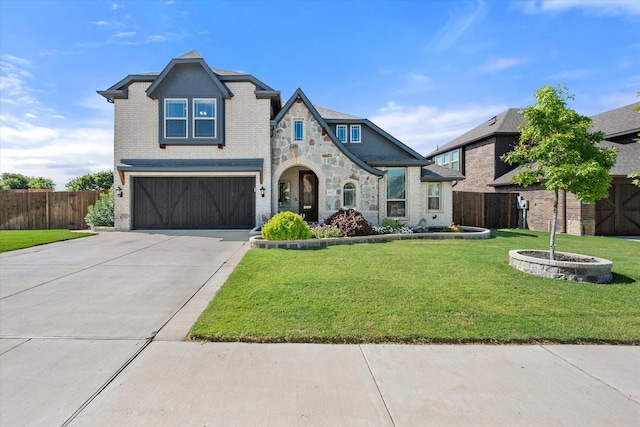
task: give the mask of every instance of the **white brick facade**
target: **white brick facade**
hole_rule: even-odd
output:
[[[263,158],[263,183],[260,182],[260,174],[256,172],[213,173],[191,172],[178,173],[156,172],[132,172],[126,174],[124,184],[116,172],[116,185],[120,185],[123,190],[123,198],[115,197],[115,228],[119,230],[128,230],[132,228],[131,207],[131,178],[137,176],[255,176],[257,189],[262,185],[269,189],[269,178],[271,173],[270,150],[270,99],[256,99],[255,91],[256,86],[249,82],[234,82],[226,84],[235,96],[225,100],[225,146],[209,145],[188,146],[184,145],[168,145],[164,148],[160,148],[158,131],[159,127],[158,101],[148,97],[145,91],[151,83],[131,83],[128,89],[128,99],[115,99],[114,157],[115,167],[124,159],[228,159]],[[259,191],[256,191],[256,224],[260,223],[264,216],[269,217],[271,213],[271,197],[260,197]]]

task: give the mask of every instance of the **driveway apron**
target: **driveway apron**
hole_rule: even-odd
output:
[[[247,231],[208,231],[115,232],[0,254],[0,419],[3,425],[62,425],[78,411],[142,350],[155,335],[248,239]]]

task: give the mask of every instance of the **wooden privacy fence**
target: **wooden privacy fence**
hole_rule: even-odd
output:
[[[19,190],[0,190],[0,229],[7,230],[56,229],[65,229],[76,230],[89,228],[84,219],[88,211],[88,206],[93,205],[99,198],[101,191],[60,192]]]
[[[454,223],[456,224],[489,228],[518,228],[519,210],[518,212],[516,203],[518,193],[482,193],[453,191],[453,213]]]

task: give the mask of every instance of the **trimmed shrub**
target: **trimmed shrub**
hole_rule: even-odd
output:
[[[274,215],[262,228],[261,233],[263,238],[269,240],[287,240],[310,239],[312,234],[309,226],[300,215],[287,211]]]
[[[107,192],[101,194],[99,199],[92,205],[88,206],[88,212],[85,217],[85,221],[90,227],[105,226],[110,227],[114,226],[114,202],[113,189],[111,189]]]
[[[322,225],[311,228],[312,236],[315,238],[337,238],[342,237],[342,232],[337,228],[330,225]]]
[[[340,209],[325,220],[324,224],[338,228],[342,232],[343,236],[347,236],[351,237],[356,236],[364,236],[373,234],[373,230],[371,224],[363,217],[361,213],[353,209]]]

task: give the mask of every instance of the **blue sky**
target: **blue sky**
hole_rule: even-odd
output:
[[[106,89],[127,75],[162,70],[171,59],[195,48],[211,67],[249,73],[280,92],[284,102],[299,86],[315,105],[368,118],[422,154],[426,154],[507,108],[528,106],[534,102],[533,92],[545,84],[566,84],[576,98],[569,105],[581,114],[591,115],[639,101],[635,94],[640,90],[640,1],[589,0],[543,1],[68,1],[0,0],[0,171],[52,178],[60,191],[71,178],[113,168],[113,106],[95,92]]]

